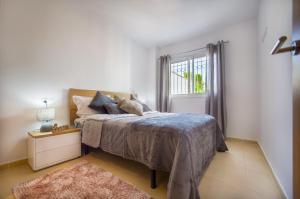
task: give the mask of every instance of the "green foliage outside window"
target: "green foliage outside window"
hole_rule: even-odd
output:
[[[203,78],[201,74],[194,74],[194,79],[193,79],[195,84],[194,87],[194,92],[197,93],[203,93],[205,92],[205,88]],[[184,78],[188,80],[188,73],[186,72],[184,72]],[[192,77],[192,73],[191,72],[190,77]]]

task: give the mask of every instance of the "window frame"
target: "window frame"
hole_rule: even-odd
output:
[[[190,97],[194,98],[201,97],[206,97],[207,95],[207,82],[208,76],[207,78],[208,72],[208,59],[206,54],[205,53],[201,54],[203,53],[195,55],[183,57],[171,58],[169,78],[169,95],[172,97],[180,98],[183,97]],[[183,61],[187,61],[188,73],[188,88],[187,93],[181,93],[173,94],[171,93],[172,89],[171,90],[172,82],[171,84],[172,78],[171,80],[172,68],[172,64],[178,63],[181,62],[185,62]],[[197,93],[191,92],[191,87],[190,70],[190,61],[192,61],[193,69],[194,67],[194,60],[197,59],[204,58],[202,57],[206,57],[205,82],[205,92],[201,93]],[[194,70],[193,71],[194,73]]]

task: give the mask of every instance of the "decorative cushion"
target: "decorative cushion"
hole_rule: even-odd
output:
[[[139,103],[135,101],[131,100],[124,99],[122,100],[118,103],[118,107],[123,110],[129,113],[135,114],[141,116],[143,115],[143,106]]]
[[[90,104],[89,107],[97,111],[102,114],[107,114],[107,112],[105,108],[104,107],[105,104],[116,103],[113,99],[107,96],[103,95],[98,91],[97,91],[96,95],[95,95]]]
[[[104,104],[104,107],[107,113],[110,114],[123,114],[128,113],[118,107],[118,105],[114,103],[110,103],[108,104]]]
[[[126,99],[124,97],[120,97],[116,95],[115,94],[114,98],[113,98],[116,103],[118,103],[124,99]]]
[[[89,104],[90,104],[93,98],[91,97],[77,96],[73,96],[73,101],[77,107],[77,110],[76,115],[80,117],[94,114],[98,114],[98,112],[97,111],[90,108],[89,109]]]
[[[152,111],[147,105],[143,103],[138,99],[137,94],[133,94],[135,93],[131,94],[132,101],[133,100],[134,100],[141,104],[143,107],[143,112]]]
[[[135,101],[142,105],[143,107],[143,112],[152,111],[147,105],[143,103],[139,100],[137,99],[133,99],[133,101]]]

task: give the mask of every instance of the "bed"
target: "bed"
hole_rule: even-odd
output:
[[[198,187],[205,170],[217,151],[223,152],[228,151],[223,136],[219,129],[215,119],[209,115],[188,113],[162,113],[154,111],[145,112],[143,116],[139,116],[132,114],[116,114],[114,115],[100,114],[91,115],[83,118],[77,118],[76,113],[76,107],[72,100],[73,95],[82,96],[94,96],[96,91],[90,90],[70,89],[69,93],[70,115],[70,122],[75,123],[82,128],[82,143],[93,148],[99,148],[106,152],[139,162],[147,166],[151,171],[151,185],[155,188],[155,170],[170,172],[167,194],[168,198],[176,199],[195,198],[200,198]],[[101,91],[102,93],[114,96],[124,97],[130,99],[130,93],[120,93]]]

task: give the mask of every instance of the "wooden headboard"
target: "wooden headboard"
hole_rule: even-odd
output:
[[[73,96],[81,96],[94,97],[97,91],[98,90],[92,90],[78,89],[70,88],[69,91],[69,99],[68,97],[69,105],[69,109],[70,125],[72,125],[74,124],[74,120],[79,117],[76,115],[77,109],[77,108],[73,101]],[[112,97],[117,96],[129,99],[131,98],[131,94],[130,93],[126,93],[109,91],[100,91],[101,93],[105,95],[109,95]]]

